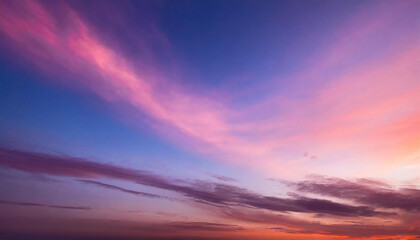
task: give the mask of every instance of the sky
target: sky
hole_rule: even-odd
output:
[[[187,0],[140,1],[72,0],[0,0],[0,239],[198,239],[203,240],[224,239],[411,240],[420,239],[420,0],[356,0],[346,1],[324,0],[291,1]]]

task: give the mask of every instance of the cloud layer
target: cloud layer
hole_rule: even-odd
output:
[[[6,149],[0,149],[0,165],[24,171],[61,176],[93,178],[104,177],[129,181],[144,185],[177,192],[192,199],[202,202],[220,205],[239,205],[268,210],[283,212],[295,212],[320,213],[344,216],[381,216],[394,215],[394,213],[379,212],[370,207],[364,206],[354,206],[342,204],[327,200],[302,197],[290,198],[283,198],[260,195],[232,185],[201,181],[195,181],[182,185],[176,183],[175,179],[170,179],[141,170],[134,170],[96,162],[89,161],[85,159],[50,155],[39,153],[24,152],[16,150]],[[111,185],[89,180],[80,180],[83,182],[109,188],[120,191],[152,197],[159,197],[156,195],[148,194],[120,188],[116,186]]]
[[[311,192],[322,195],[331,196],[338,198],[338,202],[320,198],[312,198],[291,194],[292,198],[285,198],[262,195],[249,190],[231,185],[199,180],[193,180],[173,179],[169,177],[151,173],[147,171],[129,169],[107,164],[90,161],[86,159],[67,156],[38,153],[2,148],[0,152],[0,166],[11,168],[32,173],[41,173],[54,176],[84,178],[81,182],[132,194],[156,198],[163,198],[160,196],[126,189],[109,184],[105,184],[92,179],[105,178],[123,180],[178,193],[184,196],[188,199],[216,209],[222,216],[242,221],[276,224],[287,227],[286,233],[299,226],[299,233],[321,233],[354,236],[364,236],[406,234],[414,234],[418,226],[412,230],[407,229],[399,225],[389,225],[385,231],[380,231],[381,227],[376,225],[366,226],[355,224],[336,225],[316,223],[305,220],[300,220],[288,214],[297,213],[311,213],[317,216],[349,218],[372,217],[398,219],[399,214],[394,210],[417,211],[419,198],[417,189],[408,189],[392,190],[388,188],[383,188],[384,183],[372,182],[364,179],[364,184],[352,182],[340,179],[320,177],[319,180],[289,183],[301,193]],[[352,200],[356,203],[362,203],[365,205],[358,205],[339,203],[343,200]],[[398,198],[406,205],[398,205]],[[275,215],[275,213],[286,214],[283,216]],[[277,231],[281,228],[272,227]],[[381,210],[376,210],[378,206]],[[267,211],[272,213],[263,213]]]

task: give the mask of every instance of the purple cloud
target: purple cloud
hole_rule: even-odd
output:
[[[364,179],[360,179],[354,182],[337,178],[330,178],[319,176],[315,179],[307,180],[294,183],[289,183],[289,185],[294,187],[301,192],[308,192],[326,196],[335,197],[341,199],[349,199],[361,204],[366,204],[370,206],[385,208],[392,208],[415,212],[420,212],[420,190],[411,188],[402,188],[397,190],[389,188],[385,183],[381,183],[377,181],[368,180]]]
[[[76,206],[58,205],[43,204],[39,203],[24,202],[10,201],[6,201],[0,200],[0,204],[14,205],[23,206],[41,207],[45,207],[61,209],[76,210],[88,210],[92,209],[90,207]]]
[[[123,192],[140,196],[155,198],[166,198],[164,197],[159,195],[153,194],[137,191],[125,189],[114,185],[102,183],[100,182],[89,180],[80,179],[77,181],[87,184],[95,185],[97,186],[109,189],[116,190]]]
[[[43,153],[35,153],[1,148],[0,151],[0,165],[29,172],[41,173],[59,176],[93,178],[104,177],[129,181],[144,185],[177,192],[198,202],[220,206],[243,206],[274,211],[283,212],[320,213],[346,217],[367,216],[386,216],[395,215],[394,213],[380,212],[371,207],[365,206],[353,206],[322,199],[315,199],[296,196],[293,198],[281,198],[261,195],[242,188],[231,185],[202,181],[184,182],[187,184],[182,185],[177,183],[176,179],[171,179],[145,171],[129,169],[107,164],[89,161],[85,159],[59,155],[51,155]],[[105,184],[94,181],[86,180],[84,182],[138,195],[141,193]]]
[[[239,231],[244,230],[244,228],[240,226],[236,225],[217,223],[205,222],[173,222],[166,225],[167,227],[171,227],[175,229],[181,230],[194,231]]]

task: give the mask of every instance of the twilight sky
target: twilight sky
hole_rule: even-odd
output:
[[[375,0],[361,1],[310,0],[306,1],[172,0],[164,1],[0,0],[0,239],[245,239],[324,240],[335,239],[414,240],[420,237],[420,0]]]

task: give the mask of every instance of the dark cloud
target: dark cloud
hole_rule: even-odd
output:
[[[43,207],[55,208],[59,209],[78,210],[88,210],[92,209],[90,207],[76,206],[58,205],[42,204],[38,203],[24,202],[10,201],[6,201],[0,200],[0,204],[14,205],[21,206]]]
[[[229,232],[236,231],[240,231],[244,230],[244,228],[240,226],[236,225],[226,224],[217,223],[203,222],[173,222],[166,225],[167,227],[171,227],[175,229],[187,231],[225,231]]]
[[[59,156],[40,153],[23,152],[18,150],[0,149],[0,165],[25,171],[62,176],[92,178],[105,177],[130,181],[145,185],[176,192],[202,203],[221,206],[231,206],[238,205],[261,209],[284,212],[321,213],[346,217],[369,216],[388,216],[394,213],[390,213],[375,211],[372,207],[364,206],[353,206],[334,202],[329,200],[308,198],[296,196],[293,198],[282,198],[262,195],[251,192],[245,189],[230,185],[203,181],[197,181],[189,182],[166,178],[146,171],[129,169],[107,164],[89,161],[84,159],[65,156]],[[100,183],[95,181],[85,180],[84,182],[118,190],[134,194],[146,194],[139,192],[128,190],[114,186]]]
[[[227,205],[231,204],[254,207],[255,208],[283,212],[295,212],[322,213],[343,216],[383,216],[396,215],[393,213],[388,213],[375,211],[373,208],[364,206],[353,206],[334,202],[322,199],[315,199],[296,196],[295,198],[282,198],[262,195],[254,193],[244,189],[229,185],[221,184],[210,184],[206,190],[207,191],[189,193],[191,197],[201,200],[217,204],[223,204]]]
[[[159,195],[153,194],[137,191],[125,189],[117,186],[103,183],[95,181],[89,180],[79,179],[78,181],[83,183],[90,184],[105,188],[109,189],[116,190],[123,192],[140,196],[155,198],[167,198]]]
[[[106,164],[90,161],[80,158],[62,155],[52,155],[43,153],[27,152],[16,150],[0,148],[0,164],[3,166],[33,173],[40,173],[58,176],[93,178],[105,177],[124,180],[128,180],[147,185],[155,185],[159,186],[165,184],[161,178],[146,171],[128,169],[116,166],[110,164]]]
[[[309,180],[293,183],[289,183],[289,185],[295,187],[297,191],[314,193],[324,196],[329,196],[341,199],[349,199],[361,204],[384,208],[393,208],[413,212],[420,212],[420,190],[411,188],[402,188],[397,190],[390,188],[387,184],[366,179],[359,179],[355,181],[350,181],[337,178],[330,178],[322,176],[318,176]]]

